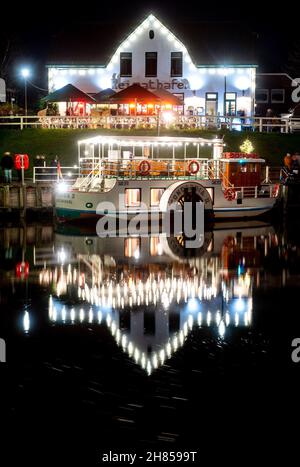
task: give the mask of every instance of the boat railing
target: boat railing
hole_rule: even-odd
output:
[[[234,189],[236,199],[253,198],[276,198],[278,194],[279,186],[278,184],[263,184],[259,186],[245,186],[239,187],[235,186]]]
[[[207,179],[210,177],[210,173],[208,159],[169,159],[155,159],[135,158],[131,160],[124,160],[113,161],[106,159],[102,159],[98,168],[94,169],[95,175],[107,178],[127,178],[131,179],[140,178],[179,178]]]

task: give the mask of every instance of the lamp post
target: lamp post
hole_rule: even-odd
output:
[[[24,79],[24,103],[25,115],[27,118],[27,112],[28,114],[27,107],[27,80],[30,75],[30,72],[28,68],[24,68],[21,70],[21,74]]]

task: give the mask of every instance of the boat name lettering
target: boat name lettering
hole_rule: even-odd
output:
[[[71,204],[73,203],[72,199],[59,198],[58,197],[56,201],[59,203],[66,204]]]

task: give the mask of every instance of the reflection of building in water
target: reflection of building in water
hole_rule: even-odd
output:
[[[93,324],[105,323],[118,344],[138,363],[150,373],[167,359],[183,344],[190,330],[195,326],[208,326],[219,338],[224,338],[227,327],[250,326],[252,318],[252,293],[253,281],[259,282],[259,267],[270,246],[278,241],[271,228],[261,226],[255,229],[213,231],[207,234],[206,250],[195,251],[193,256],[181,247],[181,240],[168,239],[161,236],[138,238],[110,238],[104,239],[80,237],[56,237],[55,253],[57,265],[50,268],[46,266],[40,273],[40,282],[44,285],[52,285],[54,294],[49,303],[49,316],[52,322],[70,324],[88,323]]]

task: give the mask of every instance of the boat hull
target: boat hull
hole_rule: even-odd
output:
[[[277,197],[269,197],[245,198],[241,200],[234,199],[230,201],[225,198],[220,182],[207,180],[195,181],[190,182],[185,180],[180,181],[168,180],[134,180],[116,182],[114,186],[107,192],[70,190],[65,193],[56,194],[55,203],[56,216],[59,220],[70,221],[80,221],[85,222],[99,218],[105,215],[109,217],[121,217],[126,215],[128,220],[137,215],[140,217],[161,216],[167,212],[171,202],[186,186],[187,189],[196,188],[199,194],[198,198],[204,203],[204,209],[206,216],[212,216],[217,219],[253,218],[264,214],[272,209],[277,201]],[[125,207],[125,189],[141,189],[141,206],[131,208]],[[164,188],[164,193],[159,206],[151,207],[151,192],[152,188]]]

